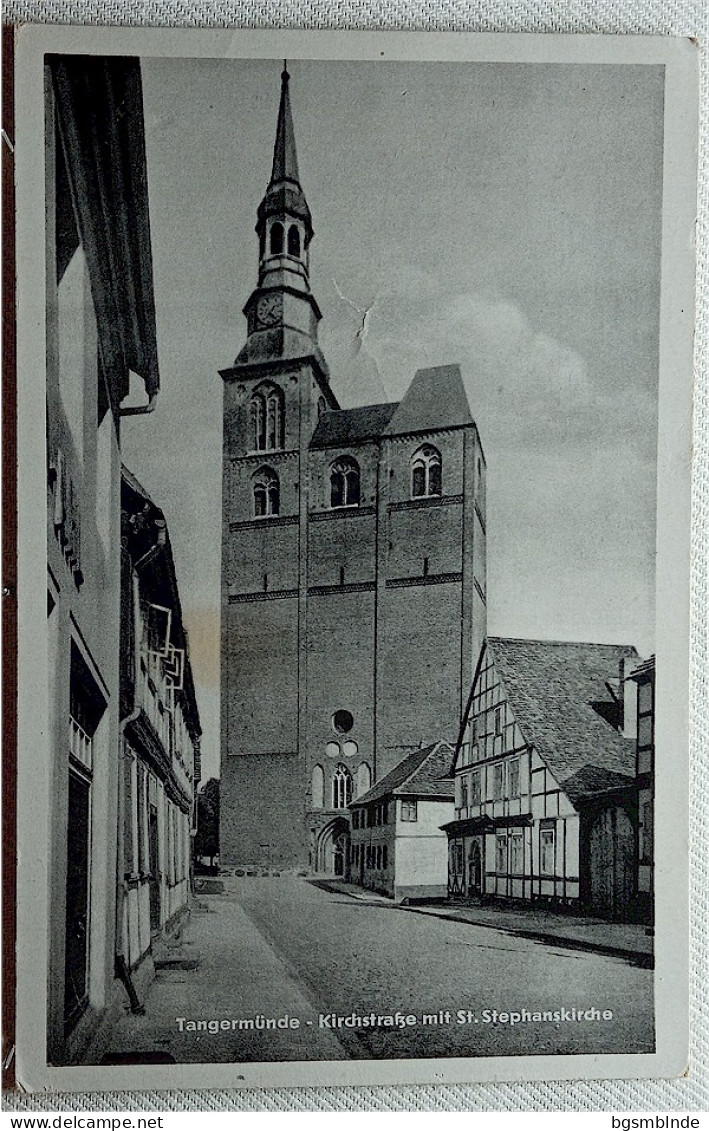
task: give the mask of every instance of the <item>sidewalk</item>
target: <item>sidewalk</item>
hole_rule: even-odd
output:
[[[187,1021],[268,1018],[310,1018],[315,1009],[241,906],[226,893],[195,901],[178,950],[172,962],[159,970],[145,997],[145,1016],[136,1016],[127,1011],[114,1027],[106,1055],[139,1063],[142,1057],[155,1062],[156,1056],[178,1063],[247,1062],[317,1059],[340,1060],[349,1058],[334,1032],[320,1029],[303,1019],[300,1028],[232,1029],[214,1032],[186,1028]]]
[[[647,968],[653,968],[653,938],[644,924],[611,922],[604,920],[550,911],[539,907],[523,908],[496,906],[472,906],[440,902],[441,903],[402,906],[402,910],[504,931],[513,935],[533,939],[552,946],[562,946],[618,957]],[[323,885],[355,899],[382,902],[392,905],[392,901],[386,897],[340,880],[322,881]]]

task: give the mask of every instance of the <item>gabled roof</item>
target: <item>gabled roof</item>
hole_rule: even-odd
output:
[[[447,365],[417,371],[404,397],[390,421],[387,435],[401,435],[412,433],[433,431],[473,423],[472,417],[459,365]]]
[[[493,657],[498,678],[526,742],[533,745],[574,804],[601,793],[630,784],[635,777],[635,742],[623,736],[613,723],[617,707],[606,683],[617,676],[621,657],[638,657],[635,648],[628,645],[610,645],[488,637],[487,644]]]
[[[351,807],[368,804],[388,796],[412,796],[416,797],[448,799],[454,796],[453,779],[449,776],[454,750],[445,742],[439,741],[430,745],[412,752],[379,781],[366,793],[352,802]]]
[[[184,687],[178,694],[186,708],[186,721],[193,740],[198,741],[202,732],[191,664],[188,635],[185,628],[172,548],[164,514],[132,472],[122,465],[121,472],[121,492],[122,536],[126,538],[127,548],[133,562],[141,562],[140,581],[141,596],[154,603],[168,607],[172,610],[171,639],[173,644],[184,650]]]
[[[398,406],[397,402],[361,406],[356,408],[325,412],[319,420],[310,444],[310,448],[344,447],[369,440],[375,439],[381,436]]]

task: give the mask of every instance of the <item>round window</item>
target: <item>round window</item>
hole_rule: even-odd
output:
[[[349,740],[344,742],[342,746],[343,754],[347,757],[354,757],[358,752],[358,746],[356,742]]]
[[[337,733],[342,734],[348,733],[352,729],[354,721],[352,714],[348,711],[342,709],[335,712],[332,718],[332,722],[333,728]]]
[[[330,757],[340,757],[340,745],[336,742],[332,741],[327,743],[325,748],[326,754]]]

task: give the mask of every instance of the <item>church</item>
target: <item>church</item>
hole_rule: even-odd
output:
[[[283,70],[271,179],[257,211],[258,283],[244,307],[248,338],[232,367],[220,372],[224,383],[221,662],[221,864],[347,875],[351,804],[415,750],[444,739],[454,745],[486,630],[486,461],[457,364],[416,371],[401,402],[340,408],[318,340],[320,311],[309,280],[313,222],[299,176],[287,70]]]

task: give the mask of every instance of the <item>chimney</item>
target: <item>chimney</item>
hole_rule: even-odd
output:
[[[641,661],[637,658],[629,657],[622,657],[619,663],[619,694],[622,716],[622,723],[621,730],[624,737],[631,739],[637,739],[638,690],[638,685],[630,676]]]

